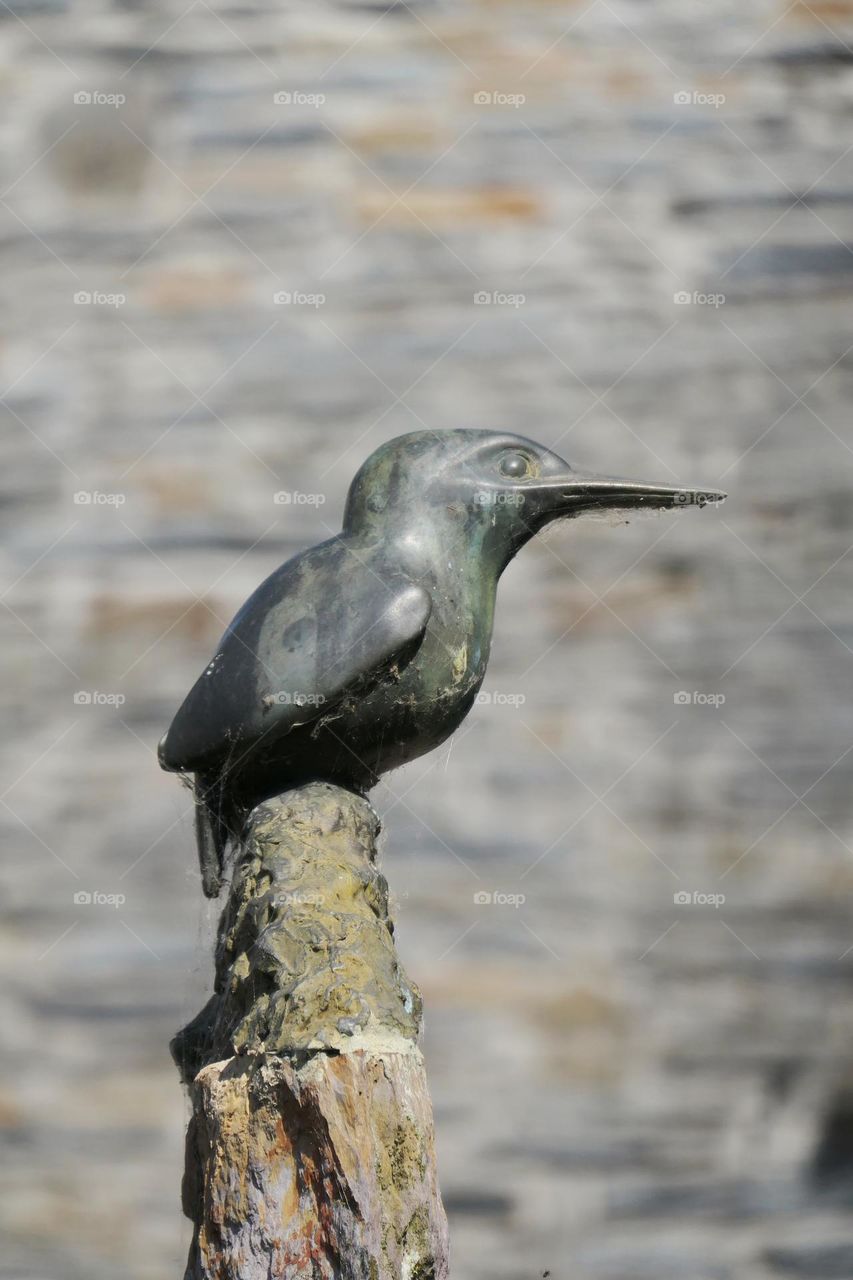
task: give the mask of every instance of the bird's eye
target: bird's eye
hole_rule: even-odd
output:
[[[528,459],[523,455],[519,453],[510,453],[503,456],[499,467],[501,474],[507,477],[516,479],[526,477],[530,471],[530,464]]]

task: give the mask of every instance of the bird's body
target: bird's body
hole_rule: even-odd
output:
[[[487,670],[499,574],[521,545],[549,520],[590,505],[673,506],[687,490],[579,476],[555,455],[520,437],[473,431],[417,432],[386,444],[369,459],[351,486],[342,533],[288,561],[263,582],[231,622],[213,659],[186,698],[159,749],[163,768],[195,774],[200,854],[206,893],[216,894],[225,842],[238,830],[242,815],[263,799],[308,780],[323,779],[365,791],[382,775],[434,748],[451,735],[470,710]]]
[[[379,775],[440,744],[465,716],[484,678],[489,648],[496,582],[479,580],[475,597],[466,596],[460,573],[448,564],[441,575],[430,565],[389,563],[387,547],[370,547],[341,535],[302,553],[275,571],[257,590],[231,624],[168,739],[169,751],[177,751],[184,770],[207,774],[224,767],[232,772],[235,800],[248,807],[280,789],[283,775],[293,785],[318,777],[372,787]],[[212,727],[225,717],[233,727],[225,752]]]

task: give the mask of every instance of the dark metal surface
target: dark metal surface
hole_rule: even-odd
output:
[[[209,664],[185,700],[159,747],[163,769],[195,774],[199,852],[206,894],[217,895],[225,845],[253,805],[298,783],[319,779],[365,791],[383,774],[431,750],[452,734],[470,710],[484,677],[490,650],[497,584],[504,567],[531,537],[553,520],[601,509],[671,508],[719,502],[725,495],[577,472],[554,453],[521,436],[473,430],[413,433],[388,442],[367,459],[350,486],[341,534],[292,558],[261,584],[232,621]]]

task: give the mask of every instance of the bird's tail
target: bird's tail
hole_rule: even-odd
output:
[[[222,784],[206,776],[196,774],[194,782],[195,814],[195,825],[199,863],[204,894],[209,898],[216,898],[220,891],[225,858],[229,835],[229,828],[223,813]]]

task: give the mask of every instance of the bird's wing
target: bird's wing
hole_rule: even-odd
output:
[[[193,771],[225,765],[331,710],[347,694],[375,686],[397,664],[406,663],[422,641],[431,610],[431,597],[420,585],[399,577],[385,582],[339,544],[327,543],[278,569],[247,601],[224,636],[213,660],[191,690],[161,744],[161,762],[167,769]]]

